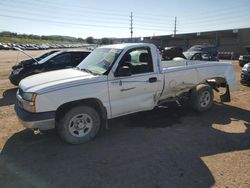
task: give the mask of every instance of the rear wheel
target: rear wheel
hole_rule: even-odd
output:
[[[97,111],[93,108],[88,106],[78,106],[71,109],[65,113],[62,119],[60,119],[57,125],[57,130],[59,135],[62,139],[68,143],[73,144],[78,144],[86,142],[92,139],[96,136],[100,129],[101,125],[101,120],[100,116]]]
[[[213,103],[213,92],[211,87],[205,84],[200,84],[192,91],[191,98],[191,105],[195,110],[199,112],[203,112],[208,110],[212,107]]]

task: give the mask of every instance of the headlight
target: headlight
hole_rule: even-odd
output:
[[[22,68],[18,68],[18,69],[13,70],[13,74],[16,75],[20,73],[23,69]]]
[[[24,109],[30,112],[36,112],[35,104],[35,100],[37,95],[36,93],[26,92],[22,92],[21,94],[18,90],[17,94],[17,98],[19,102],[19,105]]]
[[[37,94],[35,93],[28,92],[24,92],[22,96],[23,99],[30,102],[34,102]]]

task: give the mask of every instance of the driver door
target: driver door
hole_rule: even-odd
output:
[[[112,114],[112,117],[115,117],[135,112],[147,110],[154,108],[156,100],[156,96],[159,90],[160,86],[160,82],[158,78],[158,74],[154,70],[152,58],[151,54],[150,49],[146,48],[136,48],[127,52],[123,57],[115,71],[115,78],[108,81],[110,97],[110,102]],[[130,69],[130,74],[123,76],[117,74],[118,70],[125,66],[125,67]]]

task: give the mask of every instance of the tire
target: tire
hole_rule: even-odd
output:
[[[79,144],[84,143],[94,138],[98,133],[100,129],[101,125],[101,119],[99,114],[94,108],[87,106],[77,106],[73,108],[72,108],[65,113],[62,119],[59,120],[57,126],[56,125],[57,131],[62,140],[68,143],[73,144]]]
[[[201,85],[196,86],[196,88],[194,88],[191,94],[191,105],[194,110],[198,112],[204,112],[210,109],[212,109],[211,108],[213,104],[213,99],[214,97],[212,88],[208,85],[204,84],[199,84]]]

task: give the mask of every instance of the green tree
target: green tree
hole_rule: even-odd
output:
[[[91,37],[87,37],[86,39],[86,43],[91,44],[95,43],[94,42],[94,38],[90,36]]]
[[[112,44],[112,39],[106,38],[102,38],[101,40],[101,44],[105,45],[108,44]]]

